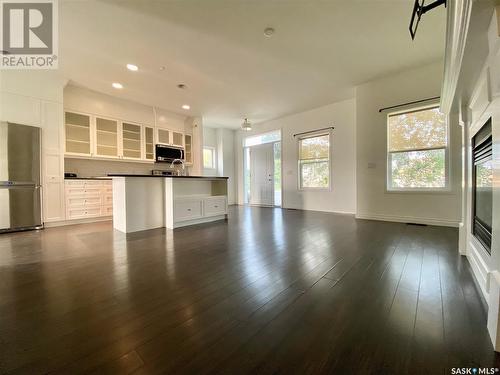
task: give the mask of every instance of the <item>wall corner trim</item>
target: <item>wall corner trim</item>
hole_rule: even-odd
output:
[[[446,114],[450,112],[454,99],[462,64],[465,48],[473,0],[457,0],[449,2],[447,13],[446,42],[443,82],[441,92],[441,111]]]

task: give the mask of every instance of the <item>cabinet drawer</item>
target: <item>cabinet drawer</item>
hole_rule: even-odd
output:
[[[210,216],[221,215],[226,214],[226,198],[224,197],[213,197],[209,198],[205,198],[204,201],[204,215],[206,216]]]
[[[97,207],[87,208],[84,207],[80,208],[67,208],[67,219],[74,219],[92,217],[97,217],[101,215],[101,207]]]
[[[95,180],[65,180],[65,185],[68,186],[78,186],[82,187],[93,186],[99,186],[103,185],[103,181]]]
[[[101,209],[101,216],[112,216],[113,214],[113,207],[112,205],[108,205],[106,206],[102,206]]]
[[[98,187],[93,187],[95,186],[90,187],[78,186],[66,186],[65,192],[67,197],[73,196],[86,197],[95,197],[95,196],[99,197],[101,193],[101,189]]]
[[[66,201],[68,207],[85,207],[100,206],[101,204],[101,199],[99,196],[85,197],[77,197],[69,196]]]
[[[202,199],[185,199],[187,200],[182,199],[183,200],[178,200],[174,202],[174,221],[177,222],[188,220],[198,219],[202,217]]]
[[[105,205],[112,205],[113,203],[113,195],[108,193],[106,193],[102,195],[102,204]]]

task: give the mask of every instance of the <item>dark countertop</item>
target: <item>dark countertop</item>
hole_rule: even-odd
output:
[[[66,177],[63,179],[68,180],[109,180],[113,179],[110,177],[104,176],[102,177]]]
[[[210,176],[164,176],[160,175],[140,174],[108,174],[109,177],[143,177],[164,178],[175,178],[194,179],[198,179],[217,180],[224,180],[229,178],[230,177]]]

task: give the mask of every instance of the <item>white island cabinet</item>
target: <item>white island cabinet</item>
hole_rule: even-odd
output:
[[[218,220],[223,220],[227,218],[227,177],[181,176],[162,177],[164,176],[132,175],[116,174],[111,176],[113,180],[113,222],[114,228],[122,232],[128,233],[164,227],[171,229]]]

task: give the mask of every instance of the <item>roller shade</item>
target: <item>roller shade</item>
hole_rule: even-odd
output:
[[[404,113],[389,115],[388,122],[388,144],[389,152],[395,152],[436,149],[441,148],[445,148],[447,144],[447,129],[445,116],[440,112],[438,107],[433,107]]]
[[[329,159],[329,134],[319,135],[300,139],[299,154],[299,159],[304,160]]]

